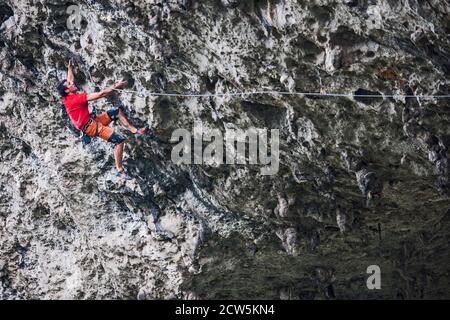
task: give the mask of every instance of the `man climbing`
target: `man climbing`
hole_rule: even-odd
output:
[[[113,94],[116,89],[122,89],[127,86],[127,81],[120,81],[111,87],[99,92],[93,93],[77,93],[78,89],[75,84],[74,65],[71,59],[68,65],[68,77],[58,85],[57,89],[63,100],[64,105],[71,120],[75,127],[80,130],[86,135],[90,137],[99,137],[115,145],[114,155],[115,157],[115,163],[117,170],[117,176],[127,180],[130,179],[124,170],[123,161],[123,155],[125,139],[107,126],[113,121],[119,120],[120,123],[139,138],[143,136],[146,132],[146,128],[138,129],[131,125],[121,108],[112,109],[99,115],[89,113],[88,102],[107,97]]]

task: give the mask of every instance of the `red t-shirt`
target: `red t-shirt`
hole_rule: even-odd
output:
[[[68,114],[74,125],[77,129],[82,130],[84,126],[88,123],[90,117],[87,99],[87,93],[82,93],[78,94],[74,94],[64,97],[64,104],[66,108]]]

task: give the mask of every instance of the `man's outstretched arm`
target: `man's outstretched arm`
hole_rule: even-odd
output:
[[[114,85],[100,92],[93,93],[87,94],[87,101],[92,101],[107,97],[113,94],[115,89],[122,89],[126,87],[127,83],[126,81],[119,81]]]
[[[70,59],[68,65],[68,73],[67,80],[69,83],[70,84],[74,84],[75,79],[74,72],[74,64],[72,60],[73,59]]]

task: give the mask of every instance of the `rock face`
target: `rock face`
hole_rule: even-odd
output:
[[[450,178],[449,174],[450,116],[449,99],[386,98],[382,95],[448,95],[450,79],[450,3],[440,0],[409,0],[295,1],[291,0],[135,1],[126,0],[82,1],[75,8],[54,0],[0,0],[0,299],[167,299],[171,298],[350,299],[450,298]],[[124,162],[134,179],[124,184],[114,178],[112,146],[99,140],[83,147],[64,112],[55,87],[66,75],[66,62],[71,57],[77,62],[77,82],[84,91],[94,91],[124,77],[136,93],[123,93],[96,105],[102,111],[121,104],[137,126],[151,125],[153,133],[142,142],[129,135]],[[264,128],[280,130],[280,167],[276,175],[261,175],[258,165],[175,165],[171,160],[171,133],[178,128],[192,129],[195,122],[224,133],[227,128]],[[354,93],[357,97],[326,98],[276,94],[198,98],[152,97],[147,92],[198,93],[248,92],[253,90]],[[373,264],[381,268],[381,290],[368,290],[366,269]]]

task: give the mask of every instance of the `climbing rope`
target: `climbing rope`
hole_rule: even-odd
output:
[[[189,93],[164,93],[148,92],[147,90],[139,91],[134,90],[114,89],[116,91],[127,93],[136,94],[141,97],[152,96],[184,97],[227,97],[238,96],[261,95],[286,95],[307,96],[330,97],[349,97],[372,98],[399,98],[434,99],[450,99],[450,95],[387,95],[383,94],[377,95],[368,95],[348,93],[332,93],[310,92],[294,92],[272,91],[261,91],[241,92],[219,93],[187,94]]]

